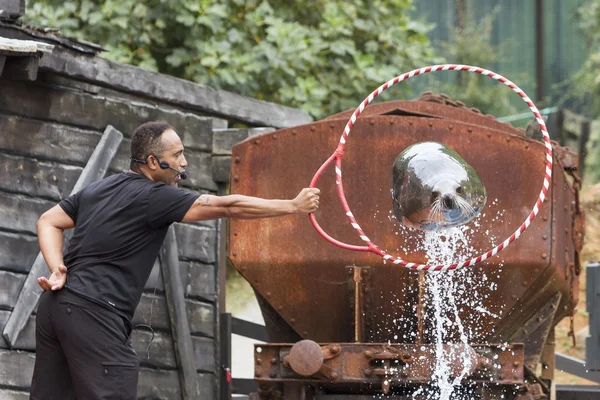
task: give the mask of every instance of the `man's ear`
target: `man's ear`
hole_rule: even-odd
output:
[[[155,170],[158,168],[158,162],[155,156],[149,155],[147,159],[146,165],[152,170],[154,171]]]

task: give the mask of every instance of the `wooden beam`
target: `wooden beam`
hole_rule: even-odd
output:
[[[2,80],[11,80],[34,81],[37,79],[38,68],[39,64],[39,56],[35,55],[23,56],[17,56],[7,57],[2,74]]]
[[[3,331],[3,336],[11,348],[17,340],[29,317],[36,306],[42,291],[36,282],[39,276],[45,275],[47,266],[40,251],[31,268],[9,319]],[[123,135],[111,126],[108,126],[90,158],[86,166],[83,170],[71,193],[72,194],[76,193],[88,185],[103,178],[113,157],[122,141]],[[64,240],[67,244],[73,233],[72,230],[67,230],[64,235]]]
[[[86,81],[94,84],[153,98],[190,109],[255,126],[290,127],[310,123],[312,119],[309,114],[301,110],[259,100],[233,93],[208,87],[185,80],[162,74],[142,70],[137,67],[116,63],[102,58],[77,55],[58,47],[52,53],[44,56],[40,63],[40,69]]]
[[[185,302],[184,291],[179,272],[179,264],[176,233],[175,235],[174,227],[170,227],[159,256],[161,263],[161,267],[173,337],[182,395],[183,400],[194,399],[199,398],[200,390],[199,383],[197,377],[197,368],[194,356],[194,350],[191,338]]]

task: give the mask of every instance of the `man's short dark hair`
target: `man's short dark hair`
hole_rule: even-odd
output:
[[[159,155],[164,151],[161,137],[162,133],[169,129],[173,129],[173,127],[166,122],[162,121],[153,121],[142,124],[136,128],[133,134],[130,148],[131,158],[130,168],[135,171],[138,171],[140,162],[138,161],[146,161],[149,155]]]

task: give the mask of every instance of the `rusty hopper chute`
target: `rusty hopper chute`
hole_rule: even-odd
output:
[[[268,400],[281,390],[287,399],[342,399],[391,392],[399,399],[431,381],[431,362],[416,367],[411,361],[419,358],[432,359],[427,333],[430,320],[420,312],[422,274],[383,261],[373,254],[347,251],[328,244],[315,232],[305,215],[263,220],[231,220],[229,258],[237,270],[249,281],[258,296],[270,340],[256,353],[255,376],[261,390],[254,397]],[[490,238],[508,237],[527,215],[537,197],[544,170],[543,143],[526,137],[523,132],[444,97],[425,94],[419,100],[381,103],[367,107],[356,123],[344,157],[344,187],[355,217],[374,242],[407,260],[426,263],[423,251],[412,251],[423,237],[418,231],[398,235],[399,225],[389,218],[391,166],[399,152],[413,143],[435,140],[454,149],[477,171],[487,189],[489,202],[478,221],[488,235],[472,235],[471,247],[482,252],[491,247]],[[496,272],[498,289],[479,303],[494,316],[483,314],[472,320],[473,309],[464,309],[461,316],[465,328],[475,332],[467,352],[475,365],[466,380],[487,394],[525,395],[548,392],[552,366],[538,378],[533,371],[542,358],[552,354],[552,327],[572,312],[576,299],[583,226],[577,192],[566,175],[577,167],[576,155],[555,144],[553,178],[548,197],[527,232],[506,251],[473,267],[470,273],[476,276]],[[346,112],[306,125],[252,137],[234,147],[230,192],[272,198],[291,198],[308,183],[339,140],[339,136],[352,112]],[[359,244],[335,195],[334,175],[330,168],[320,180],[321,207],[317,217],[323,229],[343,242]],[[396,327],[392,320],[401,318],[405,323]],[[498,385],[485,386],[491,381]]]

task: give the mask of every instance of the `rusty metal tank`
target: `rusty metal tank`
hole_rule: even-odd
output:
[[[423,274],[387,263],[373,254],[347,251],[333,246],[319,236],[305,215],[259,220],[230,220],[228,259],[254,288],[265,319],[270,343],[257,352],[256,379],[262,388],[256,398],[276,398],[274,393],[283,393],[286,399],[306,399],[384,393],[399,387],[428,383],[428,371],[409,370],[405,361],[417,357],[431,340],[424,333],[433,320],[421,309]],[[385,102],[368,106],[355,124],[343,158],[345,195],[357,220],[373,242],[390,253],[415,262],[426,262],[424,251],[415,251],[424,235],[418,231],[402,231],[390,217],[391,203],[390,193],[391,167],[396,156],[406,147],[422,141],[438,141],[455,150],[476,170],[488,191],[488,202],[479,219],[479,229],[487,234],[474,234],[469,245],[482,253],[513,233],[528,215],[537,198],[545,169],[543,143],[524,136],[524,132],[440,95],[424,94],[418,100]],[[583,216],[578,206],[577,155],[555,143],[552,184],[540,213],[520,239],[498,255],[470,268],[472,277],[494,274],[497,288],[478,303],[490,312],[472,319],[474,309],[462,308],[460,316],[465,328],[477,332],[469,338],[477,368],[468,377],[476,383],[485,381],[486,352],[505,362],[499,363],[492,379],[525,397],[537,391],[549,397],[551,372],[534,375],[540,359],[552,369],[553,326],[574,312],[578,290],[579,258],[583,237]],[[274,198],[291,198],[310,182],[315,172],[332,153],[352,111],[344,112],[313,123],[252,137],[232,148],[231,193]],[[315,217],[328,234],[347,243],[362,245],[347,220],[337,197],[333,170],[327,170],[320,180],[321,206]],[[405,365],[404,376],[391,376],[377,368],[391,361]],[[302,360],[289,356],[295,354],[319,354]],[[536,384],[534,388],[524,385],[528,377]]]

